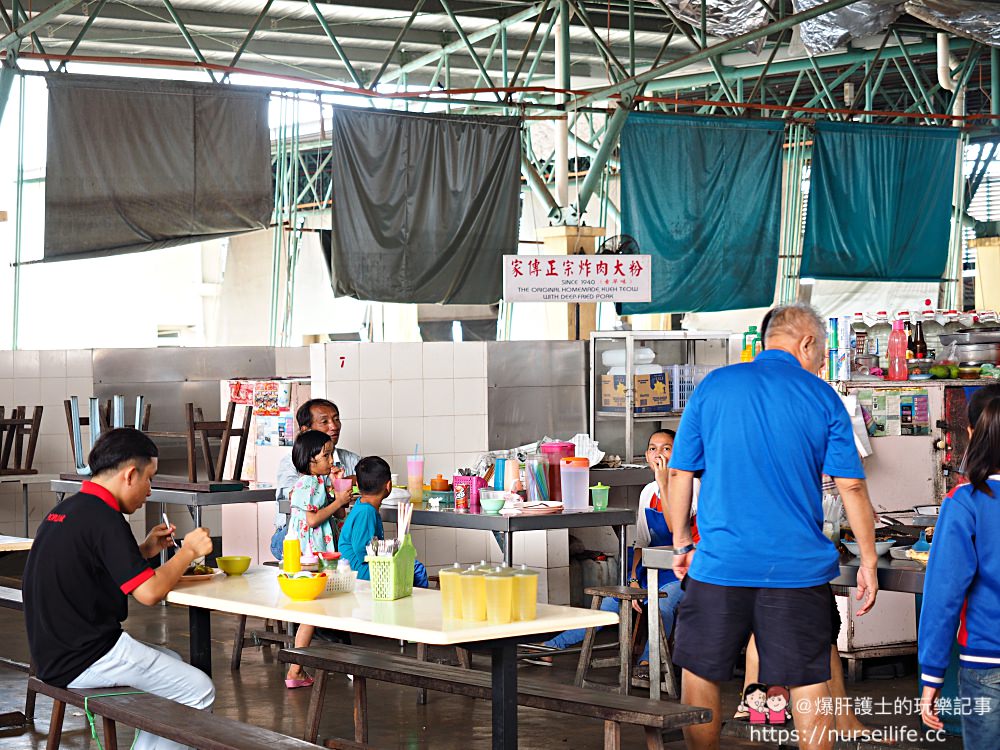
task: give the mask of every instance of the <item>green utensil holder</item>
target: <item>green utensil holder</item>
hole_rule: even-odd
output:
[[[379,601],[392,601],[412,595],[414,570],[414,565],[416,557],[414,548],[409,534],[406,534],[398,552],[393,557],[366,556],[365,560],[369,565],[372,599]]]

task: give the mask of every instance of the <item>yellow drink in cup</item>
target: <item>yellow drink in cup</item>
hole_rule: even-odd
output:
[[[514,612],[514,619],[524,621],[536,619],[537,613],[538,572],[527,568],[523,564],[520,568],[516,569],[513,576],[514,586],[513,602]]]
[[[439,574],[442,604],[442,619],[462,619],[461,575],[463,570],[459,563],[455,563],[452,567],[442,569]]]
[[[486,599],[487,621],[491,624],[506,624],[511,622],[513,618],[513,590],[514,582],[512,573],[501,568],[496,568],[484,576]]]
[[[482,571],[471,568],[460,574],[461,588],[462,619],[472,621],[485,621],[487,616],[486,605],[486,598],[485,575]]]
[[[301,547],[298,539],[290,539],[286,538],[283,543],[283,559],[282,564],[283,570],[287,573],[293,573],[301,571]]]

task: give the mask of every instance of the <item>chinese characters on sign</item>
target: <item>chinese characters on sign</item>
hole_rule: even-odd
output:
[[[504,301],[509,302],[651,302],[651,255],[510,256],[506,254],[503,259],[504,271]]]

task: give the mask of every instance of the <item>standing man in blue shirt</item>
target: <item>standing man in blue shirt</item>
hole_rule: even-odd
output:
[[[734,667],[751,633],[755,635],[760,658],[760,680],[768,684],[790,685],[800,748],[823,750],[833,747],[833,717],[823,713],[820,700],[829,698],[831,623],[831,581],[839,574],[837,549],[823,534],[821,474],[834,477],[861,553],[857,587],[863,615],[873,606],[877,591],[874,516],[848,415],[834,390],[816,376],[826,355],[825,323],[810,306],[795,304],[776,308],[766,331],[766,349],[753,361],[715,370],[695,390],[685,409],[670,464],[669,507],[675,542],[674,573],[687,580],[676,628],[675,662],[683,668],[682,702],[713,709],[713,722],[684,729],[689,750],[717,750],[721,727],[720,682],[731,679]],[[700,543],[695,554],[689,523],[694,476],[701,476],[698,516]]]

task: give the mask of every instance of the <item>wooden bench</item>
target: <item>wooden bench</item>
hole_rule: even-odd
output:
[[[26,695],[24,712],[15,711],[0,714],[0,730],[23,726],[33,721],[35,702],[35,694],[29,685]],[[23,611],[23,598],[22,591],[18,588],[0,585],[0,608]],[[0,658],[0,665],[31,674],[32,670],[29,664],[6,658]]]
[[[316,750],[319,746],[306,741],[216,715],[208,711],[194,708],[157,696],[126,687],[80,690],[57,688],[33,677],[29,679],[29,688],[54,700],[46,750],[56,750],[60,744],[66,704],[88,709],[92,715],[102,717],[105,750],[118,750],[115,724],[120,723],[201,750]],[[364,745],[359,744],[351,750],[364,750]]]
[[[316,742],[329,672],[353,674],[355,742],[367,743],[368,732],[366,679],[369,679],[486,700],[492,700],[492,677],[487,672],[426,663],[385,653],[353,647],[327,645],[300,649],[284,649],[277,655],[280,661],[295,663],[315,670],[315,682],[312,688],[304,736],[307,741]],[[604,721],[604,750],[621,750],[621,724],[643,726],[648,750],[663,750],[663,731],[711,721],[711,710],[535,680],[518,679],[518,705],[596,719]],[[327,747],[340,747],[337,741],[330,741]]]

